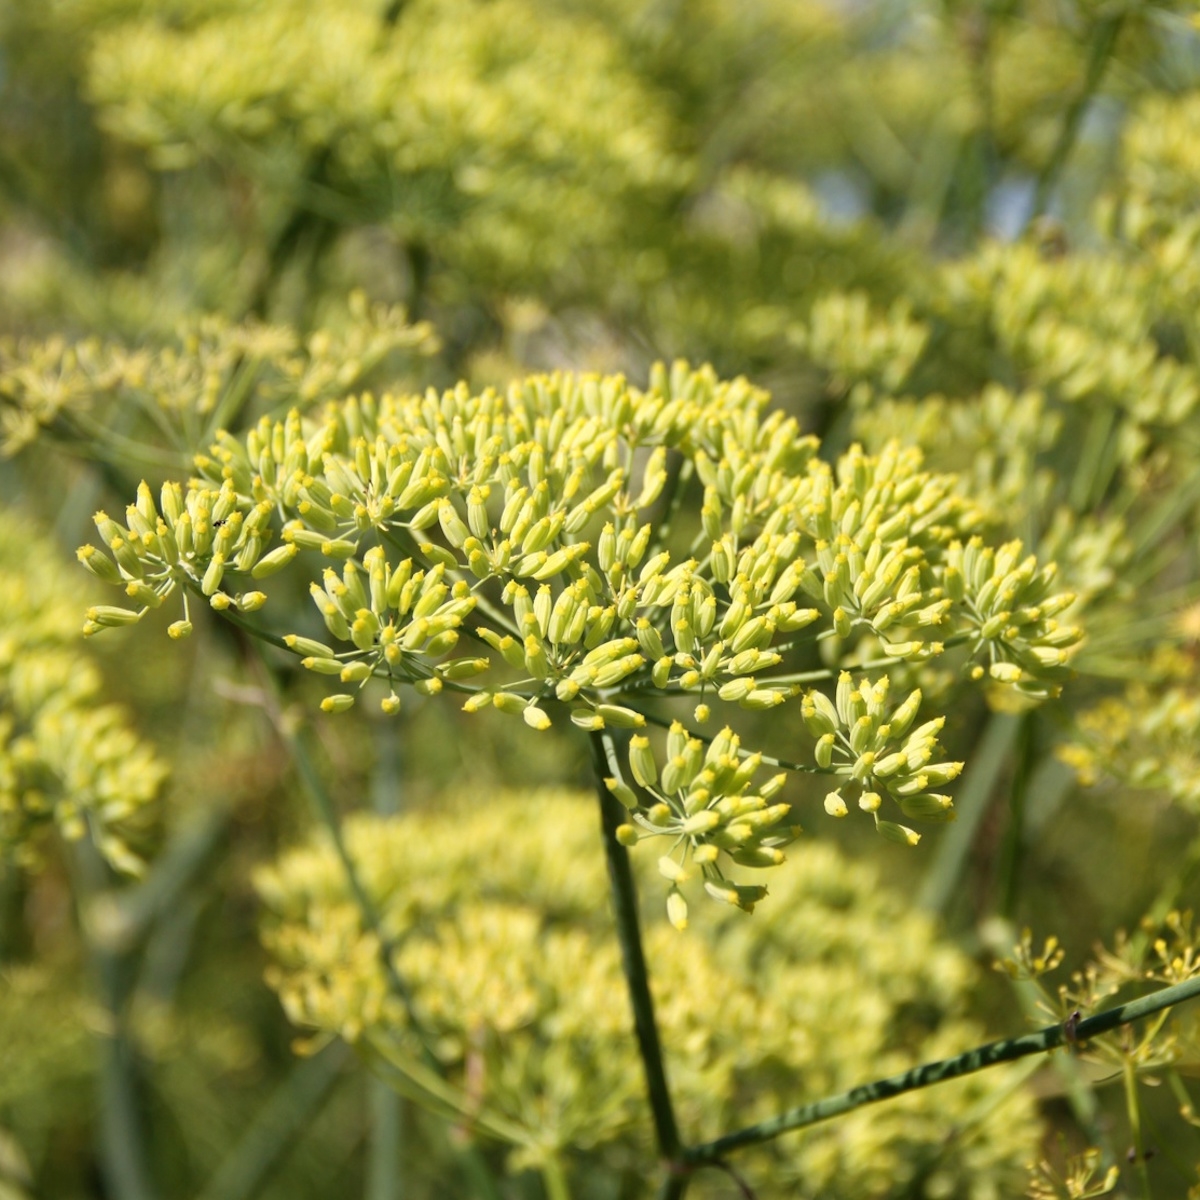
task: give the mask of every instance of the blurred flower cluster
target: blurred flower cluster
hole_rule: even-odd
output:
[[[396,948],[395,964],[411,985],[413,1011],[426,1041],[449,1071],[449,1084],[427,1098],[476,1130],[511,1147],[515,1165],[537,1165],[569,1151],[581,1171],[618,1181],[638,1178],[649,1162],[644,1093],[612,933],[594,898],[605,888],[601,860],[594,854],[595,802],[585,795],[552,792],[491,797],[486,805],[445,798],[436,811],[393,819],[355,818],[347,827],[348,844]],[[969,1043],[980,1031],[963,1014],[975,969],[867,867],[853,864],[828,845],[808,843],[777,876],[771,910],[752,922],[716,908],[683,940],[657,921],[646,932],[671,1083],[688,1136],[705,1136]],[[1014,1187],[1038,1134],[1028,1095],[1002,1072],[914,1096],[780,1142],[747,1160],[747,1171],[811,1195],[858,1197],[904,1181],[936,1180],[937,1194],[984,1199]],[[420,1096],[433,1085],[422,1063],[418,1031],[385,981],[374,936],[366,932],[332,847],[320,840],[258,871],[257,888],[268,910],[263,937],[272,957],[269,978],[295,1023],[321,1037],[338,1034],[355,1043],[401,1089]]]
[[[28,864],[38,860],[38,829],[53,824],[68,841],[89,836],[106,859],[121,873],[141,874],[144,854],[154,840],[158,793],[167,768],[148,744],[139,738],[118,706],[104,702],[101,673],[79,646],[76,615],[79,586],[70,567],[45,554],[30,556],[29,545],[39,537],[35,523],[12,512],[0,513],[0,855]]]

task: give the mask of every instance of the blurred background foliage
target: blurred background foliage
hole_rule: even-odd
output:
[[[0,0],[0,736],[0,1195],[57,1197],[542,1195],[544,1155],[513,1158],[401,1098],[334,1040],[378,981],[352,970],[364,932],[343,927],[351,1005],[334,1015],[296,986],[331,947],[295,947],[347,917],[337,881],[310,895],[292,857],[258,876],[278,987],[305,1043],[267,986],[254,872],[309,836],[312,823],[239,642],[211,619],[168,655],[162,621],[76,643],[89,588],[71,553],[90,536],[90,513],[190,465],[221,427],[371,389],[494,384],[559,366],[646,375],[653,361],[683,356],[766,386],[832,456],[853,443],[913,442],[981,508],[990,533],[1057,560],[1090,635],[1061,700],[1027,712],[926,663],[909,678],[952,715],[942,739],[969,766],[955,795],[960,817],[909,852],[822,817],[817,792],[790,792],[810,837],[754,921],[649,938],[687,998],[666,1012],[694,1132],[869,1077],[1019,1026],[1029,989],[981,971],[1022,925],[1058,935],[1079,968],[1094,941],[1195,902],[1200,863],[1200,571],[1200,42],[1193,7],[1122,0],[878,0],[857,4],[786,0],[350,0]],[[446,890],[416,906],[424,932],[454,921],[443,952],[468,989],[511,941],[519,965],[546,959],[551,934],[583,955],[611,1020],[625,1001],[607,975],[596,844],[546,846],[527,828],[529,876],[490,884],[505,855],[462,797],[587,780],[581,745],[416,697],[397,724],[361,715],[316,723],[321,771],[339,806],[428,822],[415,863]],[[1132,1169],[1125,1099],[1101,1069],[1068,1067],[925,1099],[785,1142],[744,1167],[759,1195],[1004,1196],[1023,1189],[1019,1167],[1045,1156],[1032,1195],[1065,1195],[1063,1154],[1094,1145],[1100,1171],[1119,1165],[1118,1194],[1178,1196],[1197,1183],[1196,1131],[1179,1118],[1187,1083],[1141,1091],[1153,1160]],[[586,1026],[595,997],[542,983],[509,1086],[542,1094],[558,1007]],[[596,1169],[563,1168],[583,1196],[638,1196],[645,1149],[624,1125]],[[811,929],[832,927],[856,957],[860,990],[830,991],[819,1055],[794,1044],[832,971]],[[716,939],[757,967],[700,992],[685,950]],[[468,1071],[473,1059],[471,1017],[446,1005],[447,1056]],[[796,716],[760,728],[782,754],[802,735]],[[366,856],[405,833],[354,825]],[[641,1100],[615,1060],[603,1091]],[[378,878],[390,914],[413,902]],[[712,1175],[712,1195],[739,1195],[736,1181]],[[1167,1065],[1196,1068],[1183,1038]],[[516,965],[496,998],[527,985]],[[319,694],[289,677],[288,701]]]

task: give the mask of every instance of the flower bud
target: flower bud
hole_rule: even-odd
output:
[[[607,788],[610,792],[626,809],[633,810],[638,807],[638,801],[636,795],[630,787],[622,781],[612,777],[607,777],[604,781]]]
[[[839,791],[836,790],[826,795],[823,803],[826,812],[831,816],[840,818],[846,816],[848,812],[848,808]]]

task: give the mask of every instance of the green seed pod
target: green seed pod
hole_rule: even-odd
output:
[[[604,781],[607,788],[614,797],[628,810],[635,810],[638,806],[638,801],[636,795],[630,787],[622,781],[612,777],[607,777]]]
[[[671,668],[675,665],[672,656],[664,656],[656,661],[652,669],[652,681],[655,687],[662,689],[668,686]]]
[[[576,611],[581,605],[573,588],[567,588],[562,591],[554,602],[547,624],[546,636],[553,645],[565,643],[567,631],[575,617]]]
[[[953,821],[955,817],[951,797],[935,793],[921,793],[898,798],[899,806],[906,816],[912,819],[939,822]]]
[[[657,864],[660,875],[673,883],[683,883],[691,877],[692,872],[677,862],[668,855],[660,856]]]
[[[535,706],[531,705],[524,709],[522,715],[526,724],[537,731],[545,731],[551,727],[551,719],[545,711]]]
[[[682,832],[689,835],[700,835],[710,832],[715,829],[722,823],[720,815],[711,809],[705,809],[687,818],[682,825]]]
[[[627,847],[632,847],[637,845],[641,836],[636,827],[630,824],[622,824],[617,827],[615,831],[615,836],[620,844]]]
[[[749,696],[755,687],[754,679],[749,676],[742,676],[727,682],[718,689],[718,695],[721,700],[728,702],[736,702],[744,699]]]
[[[612,687],[640,669],[645,663],[645,658],[640,654],[630,654],[598,668],[593,679],[593,686],[602,689]]]
[[[627,707],[610,704],[597,704],[595,712],[604,719],[606,725],[616,728],[643,728],[646,723],[645,716]]]
[[[492,696],[492,705],[502,712],[512,715],[519,715],[523,713],[529,702],[526,698],[512,693],[498,692]]]
[[[690,739],[685,728],[681,722],[676,721],[669,727],[666,750],[668,758],[672,758],[678,755],[682,755],[686,749]]]
[[[455,629],[449,629],[435,635],[429,641],[424,650],[425,655],[432,659],[438,658],[454,649],[458,643],[459,635]]]
[[[834,628],[837,636],[843,639],[848,638],[852,631],[853,625],[849,616],[843,608],[839,607],[834,610],[833,616]]]
[[[597,713],[592,711],[577,709],[571,713],[571,721],[578,727],[590,732],[595,732],[606,728],[604,718]]]
[[[219,554],[215,554],[209,564],[202,579],[201,588],[204,595],[211,596],[219,587],[224,573],[225,565],[224,557]]]
[[[488,538],[490,531],[486,503],[488,489],[473,486],[468,494],[467,505],[467,516],[470,529],[476,538],[483,540]]]
[[[826,795],[823,803],[825,811],[831,816],[838,818],[845,817],[848,812],[848,808],[839,791],[836,790]]]
[[[681,931],[686,929],[688,922],[688,909],[686,901],[677,888],[673,888],[667,896],[666,905],[668,919],[670,923],[676,930]]]
[[[1003,662],[994,662],[988,669],[988,673],[992,679],[1005,684],[1015,684],[1022,680],[1024,673],[1021,667],[1015,663]]]
[[[757,847],[755,848],[741,848],[731,851],[732,860],[742,866],[753,868],[765,868],[779,866],[787,859],[783,851],[773,847]]]
[[[536,620],[538,633],[543,637],[548,633],[550,616],[552,611],[552,593],[549,585],[543,585],[538,590],[533,602],[533,614]]]
[[[688,775],[688,762],[681,752],[671,757],[664,766],[661,777],[661,789],[668,794],[674,794],[686,787],[691,781]]]
[[[449,544],[460,549],[471,535],[471,530],[459,515],[452,501],[444,498],[437,503],[437,518],[442,532]]]
[[[251,569],[250,573],[254,579],[259,580],[264,579],[281,570],[294,560],[299,550],[298,544],[293,543],[286,543],[277,547],[258,560]]]
[[[914,848],[918,843],[921,835],[909,828],[889,821],[881,820],[876,815],[876,830],[888,840]]]
[[[850,748],[855,755],[861,755],[870,744],[875,731],[875,725],[871,718],[864,713],[856,719],[850,730],[849,736]]]
[[[440,673],[444,678],[455,681],[465,679],[472,678],[488,669],[491,661],[485,657],[467,657],[454,660],[445,664],[439,668]]]
[[[332,659],[334,655],[333,649],[316,640],[292,634],[285,635],[283,639],[288,648],[296,653]]]
[[[84,545],[77,550],[77,558],[92,574],[106,583],[115,585],[123,582],[122,576],[111,558],[91,545]]]
[[[774,633],[774,625],[766,616],[758,616],[744,622],[728,641],[732,653],[737,654],[752,648],[765,648],[769,643]]]
[[[915,689],[894,711],[889,720],[893,738],[902,737],[908,729],[920,708],[922,694],[920,689]]]
[[[645,618],[640,618],[636,623],[636,630],[637,640],[647,657],[656,661],[664,656],[665,652],[661,636],[656,628]]]
[[[446,569],[454,570],[458,567],[458,559],[449,550],[431,543],[419,543],[418,548],[422,556],[435,566],[439,565]],[[323,553],[327,552],[323,547]]]
[[[654,786],[658,779],[657,767],[649,739],[643,736],[635,736],[630,740],[629,751],[630,768],[636,782],[646,789]]]
[[[343,668],[341,661],[336,659],[317,656],[309,656],[301,659],[301,666],[307,670],[313,671],[319,674],[340,676]]]

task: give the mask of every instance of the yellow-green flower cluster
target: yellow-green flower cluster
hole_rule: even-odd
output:
[[[138,457],[146,450],[133,442],[135,417],[141,416],[150,434],[189,454],[207,443],[220,426],[238,422],[246,411],[281,405],[315,406],[362,386],[379,366],[397,356],[430,355],[439,345],[427,323],[409,324],[402,308],[369,304],[362,293],[353,293],[339,322],[335,315],[329,327],[304,338],[287,326],[232,322],[215,316],[197,318],[181,326],[164,344],[140,348],[93,339],[71,343],[65,339],[0,339],[0,454],[15,454],[47,428],[60,437],[108,446],[119,457]]]
[[[1194,811],[1200,811],[1200,697],[1192,687],[1172,686],[1153,688],[1137,681],[1129,686],[1123,696],[1106,698],[1077,716],[1076,737],[1059,749],[1059,756],[1074,769],[1083,784],[1091,785],[1108,778],[1135,789],[1157,789]]]
[[[304,568],[328,641],[299,628],[283,638],[310,670],[352,686],[323,700],[326,711],[345,712],[371,680],[384,681],[383,711],[399,711],[401,685],[465,693],[468,712],[493,707],[544,731],[559,704],[587,731],[643,727],[648,699],[693,696],[699,721],[718,703],[752,711],[778,708],[829,671],[795,672],[817,644],[883,646],[881,665],[935,659],[948,641],[990,661],[991,679],[1036,696],[1049,695],[1081,633],[1053,622],[1070,597],[1048,594],[1054,573],[1009,545],[994,551],[968,535],[980,520],[951,477],[922,471],[919,454],[890,445],[872,457],[854,445],[832,468],[816,457],[817,444],[743,379],[728,383],[678,364],[656,370],[646,391],[615,377],[554,375],[473,396],[463,385],[440,395],[360,397],[328,405],[321,415],[263,418],[241,438],[221,432],[189,485],[164,484],[158,502],[143,483],[123,525],[102,512],[95,518],[106,552],[84,546],[79,557],[100,578],[122,587],[137,607],[95,606],[84,631],[134,622],[181,591],[184,613],[168,629],[177,638],[191,631],[190,602],[200,596],[218,611],[255,612],[268,600],[260,585],[294,561]],[[681,730],[667,745],[666,797],[634,810],[645,828],[661,803],[678,807],[663,828],[692,839],[715,818],[721,830],[696,842],[711,887],[749,908],[762,889],[729,892],[710,856],[718,848],[764,867],[780,856],[772,827],[782,813],[760,789],[761,809],[752,817],[742,792],[754,771],[731,733],[721,734],[707,759]],[[915,766],[886,785],[914,813],[946,779],[919,773]],[[870,736],[842,721],[857,761],[893,752],[875,708]],[[445,659],[466,635],[487,652]],[[687,528],[684,503],[694,475],[698,519]],[[859,783],[885,778],[860,764],[852,768]],[[866,689],[882,703],[887,676]],[[819,744],[821,770],[835,769]],[[919,695],[903,709],[911,721]]]
[[[921,705],[921,691],[915,689],[899,705],[888,705],[889,680],[885,676],[874,684],[864,677],[856,688],[849,672],[841,672],[833,701],[818,690],[810,691],[802,704],[803,721],[816,740],[814,755],[817,766],[843,777],[858,791],[857,807],[873,815],[877,830],[890,840],[914,846],[920,838],[912,829],[880,818],[882,791],[886,791],[909,819],[938,822],[954,819],[950,796],[930,790],[947,784],[961,774],[962,762],[932,762],[938,747],[937,735],[944,725],[944,718],[935,718],[908,732]],[[826,795],[823,807],[833,817],[844,817],[849,810],[840,788]]]
[[[1083,633],[1077,625],[1060,623],[1056,618],[1076,603],[1074,593],[1055,590],[1057,570],[1054,564],[1039,565],[1034,555],[1022,556],[1022,542],[1013,541],[994,550],[975,537],[965,544],[953,542],[947,553],[946,588],[951,598],[962,602],[965,609],[964,623],[970,630],[972,654],[983,653],[990,662],[985,671],[994,682],[1013,686],[1038,699],[1059,693],[1054,683],[1066,677],[1071,651],[1082,641]],[[985,668],[979,665],[973,669],[982,678]]]
[[[381,4],[277,1],[209,13],[182,26],[145,15],[111,26],[95,39],[88,67],[88,87],[106,125],[122,139],[148,148],[161,168],[183,167],[210,155],[233,158],[277,189],[282,178],[297,187],[313,156],[326,160],[320,187],[336,199],[328,207],[349,221],[377,220],[382,197],[386,213],[397,188],[406,196],[396,232],[418,239],[436,238],[439,255],[470,266],[476,279],[516,270],[525,278],[569,263],[573,253],[617,238],[624,195],[677,174],[665,113],[626,64],[614,36],[598,21],[520,0],[483,4],[465,0],[421,0],[403,5],[395,19],[385,18]],[[256,160],[246,147],[265,147]]]
[[[30,521],[14,513],[0,513],[0,854],[28,865],[36,862],[40,829],[53,824],[68,841],[89,835],[106,859],[118,870],[135,875],[143,868],[140,853],[156,819],[156,798],[166,770],[149,746],[139,739],[117,707],[100,703],[101,679],[95,666],[77,647],[76,589],[68,569],[45,553],[29,555]]]
[[[687,926],[688,908],[680,887],[699,871],[708,896],[750,912],[766,894],[766,887],[736,884],[726,880],[718,862],[722,850],[737,864],[746,867],[780,866],[785,857],[780,847],[791,841],[797,831],[780,826],[792,807],[785,803],[770,803],[787,781],[784,773],[777,774],[754,790],[749,790],[761,765],[762,754],[739,755],[740,739],[727,726],[707,747],[675,722],[667,737],[665,762],[660,773],[648,738],[636,734],[630,741],[629,764],[634,780],[655,802],[644,808],[633,788],[615,776],[605,779],[609,790],[631,811],[634,824],[619,826],[617,836],[624,844],[633,845],[643,838],[664,836],[672,839],[671,853],[659,857],[659,873],[673,885],[667,897],[667,914],[678,930]]]
[[[513,1170],[557,1159],[609,1186],[644,1176],[652,1157],[642,1079],[621,990],[619,958],[607,922],[587,897],[604,888],[602,856],[595,851],[595,799],[568,794],[519,794],[386,820],[360,816],[346,828],[351,854],[398,947],[395,960],[427,1037],[448,1078],[440,1082],[423,1066],[413,1025],[387,989],[377,954],[329,844],[300,848],[259,874],[258,887],[269,912],[263,935],[272,959],[270,980],[301,1029],[352,1039],[397,1088],[469,1117],[473,1129],[510,1147]],[[972,966],[867,867],[849,864],[828,844],[802,844],[776,884],[782,902],[754,923],[721,908],[685,943],[661,920],[647,927],[646,945],[670,1081],[685,1136],[694,1140],[974,1043],[981,1032],[963,1016]],[[1000,1070],[862,1112],[753,1152],[740,1167],[749,1177],[832,1198],[884,1194],[898,1182],[936,1177],[941,1194],[983,1199],[1014,1185],[1038,1138],[1032,1100]],[[701,1174],[693,1184],[702,1196],[710,1180]],[[501,833],[507,851],[498,859],[494,850]]]

